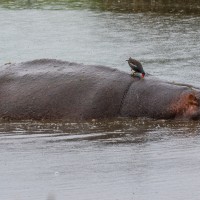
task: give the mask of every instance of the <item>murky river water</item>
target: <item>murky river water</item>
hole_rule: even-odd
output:
[[[5,122],[0,123],[0,199],[9,200],[47,200],[61,200],[65,199],[84,200],[144,200],[151,199],[156,200],[187,199],[200,200],[200,156],[200,121],[170,121],[143,119],[117,119],[109,121],[94,121],[82,123],[73,123]],[[127,12],[109,9],[91,9],[86,3],[91,1],[35,1],[7,1],[3,0],[0,4],[0,65],[9,62],[19,62],[32,59],[43,58],[54,58],[90,64],[100,64],[110,66],[128,72],[129,68],[125,61],[130,55],[142,61],[147,72],[159,78],[171,81],[186,83],[200,87],[200,63],[200,17],[198,13],[188,15],[180,13],[136,12]],[[100,1],[94,1],[99,5]]]

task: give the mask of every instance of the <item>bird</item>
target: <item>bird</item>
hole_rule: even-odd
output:
[[[133,75],[136,73],[140,73],[143,79],[145,75],[145,72],[143,68],[141,63],[138,61],[130,57],[128,60],[125,60],[129,62],[128,63],[131,68],[134,72]]]

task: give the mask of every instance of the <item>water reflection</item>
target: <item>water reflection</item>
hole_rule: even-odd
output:
[[[71,0],[20,0],[16,1],[12,0],[2,0],[0,3],[1,6],[5,8],[18,9],[29,9],[27,8],[36,9],[92,9],[97,9],[102,11],[104,10],[126,12],[140,12],[151,11],[155,12],[174,13],[194,13],[199,14],[200,8],[200,3],[198,0],[188,1],[183,2],[179,0],[122,0],[102,0],[104,1],[96,0],[81,0],[77,1]]]
[[[193,137],[199,134],[200,122],[198,121],[180,121],[141,119],[122,119],[118,118],[111,120],[100,120],[90,121],[79,123],[57,122],[58,123],[38,122],[30,122],[32,121],[5,123],[0,123],[0,138],[4,139],[12,137],[14,139],[18,138],[18,139],[35,137],[40,138],[46,138],[46,142],[54,143],[76,141],[85,141],[98,142],[110,144],[117,144],[124,143],[128,144],[133,143],[144,143],[159,140],[166,138],[173,137],[188,137],[192,136]]]

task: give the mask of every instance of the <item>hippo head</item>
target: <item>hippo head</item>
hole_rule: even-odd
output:
[[[147,117],[161,119],[185,118],[190,119],[200,119],[200,91],[192,89],[192,88],[185,85],[179,85],[171,83],[164,82],[154,79],[146,78],[142,81],[134,82],[130,87],[125,97],[121,111],[121,116],[134,117]]]
[[[178,100],[173,102],[171,105],[170,109],[172,113],[174,113],[177,118],[197,119],[200,119],[200,92],[196,91],[186,91],[188,92],[183,92],[183,94],[181,94],[179,99]]]

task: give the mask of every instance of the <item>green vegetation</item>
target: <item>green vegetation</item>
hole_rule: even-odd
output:
[[[11,9],[50,9],[54,10],[57,9],[61,10],[68,9],[91,9],[112,11],[123,12],[146,12],[150,11],[154,12],[175,13],[193,13],[200,14],[200,0],[0,0],[0,7]]]

